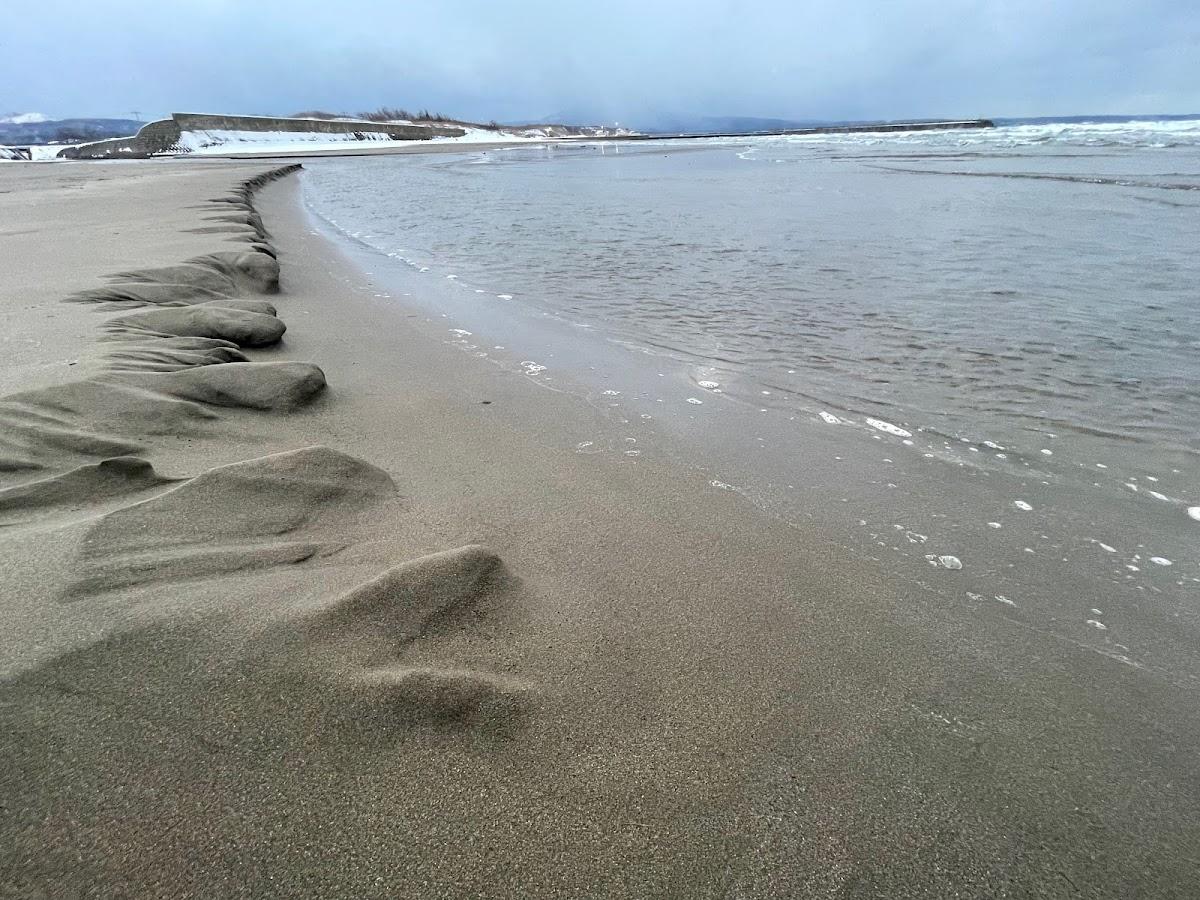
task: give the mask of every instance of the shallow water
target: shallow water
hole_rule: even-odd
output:
[[[631,422],[676,418],[675,431],[705,450],[714,487],[732,488],[795,519],[837,515],[813,512],[813,502],[845,501],[872,544],[938,569],[988,576],[965,596],[1007,597],[1048,576],[1081,592],[1078,626],[1090,633],[1098,602],[1126,590],[1178,595],[1172,614],[1194,616],[1199,528],[1187,510],[1200,502],[1200,257],[1200,121],[1160,123],[1021,125],[989,131],[746,139],[532,148],[443,156],[326,160],[309,167],[307,201],[318,215],[409,274],[403,287],[454,318],[468,347],[509,346],[529,376],[549,379],[526,326],[539,316],[589,336],[595,346],[558,351],[557,369],[601,371],[604,343],[642,352],[609,366],[610,390],[593,393]],[[660,391],[673,365],[688,381],[672,393]],[[835,467],[857,453],[855,475]],[[797,446],[806,450],[802,476],[796,475]]]
[[[1052,141],[1023,145],[995,136],[989,145],[953,134],[889,139],[711,141],[701,148],[635,145],[496,152],[451,158],[354,160],[320,167],[314,200],[319,211],[372,246],[411,262],[652,347],[665,349],[721,372],[720,380],[748,380],[793,399],[798,406],[889,417],[912,427],[1040,449],[1046,431],[1102,437],[1097,454],[1200,450],[1200,254],[1194,253],[1200,207],[1200,127],[1194,144],[1170,148],[1121,145],[1096,147]]]

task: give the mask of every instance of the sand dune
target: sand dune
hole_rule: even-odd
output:
[[[145,583],[197,578],[302,561],[342,549],[365,511],[390,499],[396,491],[390,477],[380,470],[327,448],[313,447],[215,468],[151,499],[102,515],[89,528],[82,544],[80,576],[67,587],[67,595],[77,597]]]
[[[295,170],[290,166],[256,176],[235,188],[231,195],[210,202],[206,208],[241,208],[233,217],[248,226],[259,243],[251,250],[221,250],[197,256],[182,264],[131,269],[106,276],[110,286],[85,289],[65,297],[68,301],[100,304],[105,310],[135,308],[139,311],[103,320],[93,362],[99,376],[0,398],[0,471],[42,471],[83,458],[103,458],[144,452],[146,436],[191,434],[194,420],[218,418],[208,407],[232,407],[289,412],[305,404],[326,385],[323,372],[312,363],[254,363],[240,350],[279,343],[286,329],[273,304],[240,294],[277,292],[280,268],[267,241],[268,234],[249,200],[255,187]]]
[[[143,384],[149,384],[166,394],[215,406],[244,407],[263,410],[290,411],[304,405],[325,387],[325,376],[321,369],[312,364],[296,362],[262,363],[233,362],[225,365],[188,369],[140,379]]]
[[[206,304],[202,306],[148,310],[110,320],[104,325],[108,331],[125,334],[156,335],[214,338],[232,342],[242,347],[259,347],[277,343],[282,337],[286,329],[284,323],[273,315],[215,304]]]
[[[139,332],[130,330],[121,334],[124,342],[108,350],[103,357],[103,370],[113,373],[171,372],[190,367],[249,361],[234,342],[216,339],[173,337],[165,334],[152,332],[144,335],[150,340],[138,340]]]
[[[0,524],[10,524],[28,520],[39,514],[45,514],[60,508],[82,508],[97,501],[136,493],[171,483],[177,479],[165,478],[157,473],[150,462],[140,458],[127,456],[107,458],[98,463],[80,466],[63,473],[21,485],[0,490]]]

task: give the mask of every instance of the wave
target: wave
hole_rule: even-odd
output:
[[[1150,119],[1115,122],[1102,121],[1088,122],[1073,121],[1006,124],[990,129],[966,130],[953,129],[902,133],[859,133],[780,136],[766,139],[794,144],[845,146],[901,145],[1010,148],[1045,145],[1096,147],[1146,147],[1151,148],[1200,147],[1200,117],[1183,119]]]

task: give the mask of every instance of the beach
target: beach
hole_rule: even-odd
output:
[[[288,161],[7,164],[0,172],[0,318],[0,596],[6,623],[0,647],[0,896],[625,897],[1188,897],[1200,872],[1200,720],[1193,618],[1163,616],[1138,625],[1171,652],[1151,666],[994,604],[964,603],[960,584],[903,578],[889,559],[855,553],[815,515],[802,524],[781,519],[668,450],[642,452],[619,417],[516,360],[463,345],[436,313],[401,298],[323,231],[301,202],[298,167]]]

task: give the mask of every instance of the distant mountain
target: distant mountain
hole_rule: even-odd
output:
[[[646,121],[635,121],[632,126],[648,133],[746,133],[814,127],[825,123],[815,120],[803,120],[742,116],[682,116],[660,115],[652,117],[647,117]]]
[[[15,145],[30,145],[54,143],[76,143],[134,135],[144,123],[135,120],[117,119],[84,118],[55,120],[31,120],[38,114],[25,114],[0,118],[0,144]]]

